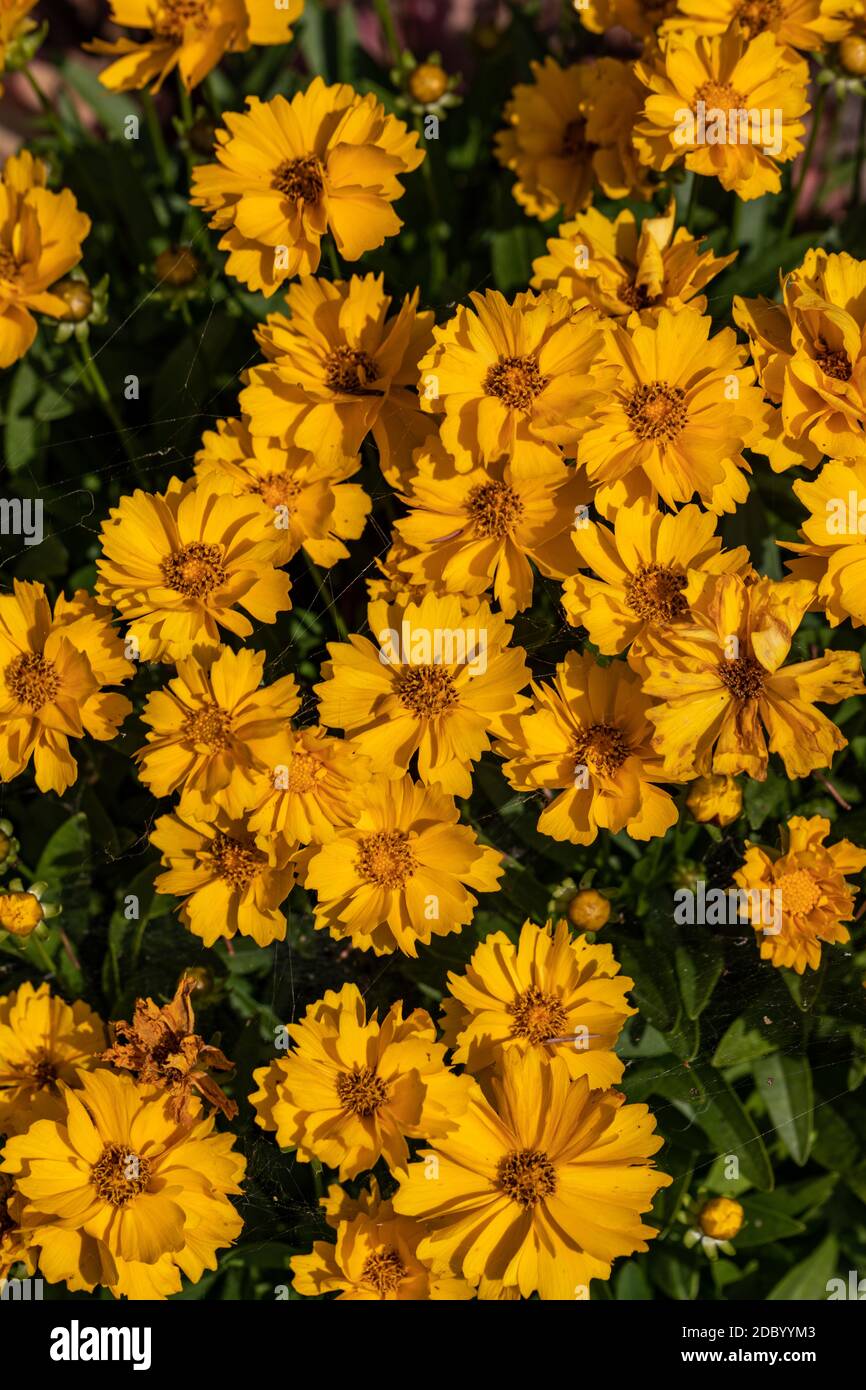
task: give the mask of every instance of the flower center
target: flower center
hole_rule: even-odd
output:
[[[52,1087],[58,1078],[57,1065],[46,1056],[34,1066],[32,1073],[34,1083],[38,1089],[46,1089]]]
[[[619,291],[619,298],[633,309],[640,310],[647,307],[651,302],[651,298],[645,284],[638,284],[633,280]]]
[[[194,743],[203,744],[213,750],[222,750],[228,746],[231,734],[231,720],[228,713],[212,702],[193,712],[187,719],[182,728],[183,737]]]
[[[726,112],[730,110],[738,110],[746,108],[748,103],[746,97],[734,88],[731,84],[710,79],[695,91],[693,100],[696,106],[699,101],[703,101],[707,110],[721,110]]]
[[[286,506],[290,511],[294,510],[294,505],[301,492],[301,484],[286,473],[276,474],[271,473],[262,478],[253,490],[259,494],[267,505],[273,508],[277,506]]]
[[[385,1250],[372,1253],[367,1259],[363,1268],[361,1278],[363,1282],[370,1284],[382,1295],[393,1292],[408,1272],[401,1260],[397,1251],[390,1247]]]
[[[483,385],[485,394],[499,398],[508,407],[515,410],[528,411],[533,401],[548,386],[550,378],[542,375],[537,359],[532,356],[501,357],[488,370]]]
[[[448,671],[442,665],[418,665],[408,667],[397,677],[396,692],[402,704],[418,718],[431,718],[443,713],[458,702],[458,696]]]
[[[0,280],[8,282],[16,280],[20,273],[20,265],[18,260],[11,249],[0,246]]]
[[[507,1005],[507,1010],[512,1016],[511,1036],[535,1043],[540,1043],[564,1033],[567,1028],[567,1013],[558,997],[542,990],[537,986],[530,986]]]
[[[735,13],[735,20],[747,33],[749,38],[753,38],[771,26],[773,22],[780,18],[782,12],[780,0],[742,0]]]
[[[341,1103],[345,1109],[362,1118],[368,1118],[376,1113],[386,1102],[388,1098],[387,1087],[374,1071],[365,1066],[352,1071],[339,1073],[336,1082],[336,1091]]]
[[[687,410],[685,403],[685,393],[680,387],[673,387],[664,382],[658,380],[636,387],[625,404],[625,411],[634,434],[642,441],[660,439],[670,442],[678,436],[686,424]]]
[[[161,564],[161,571],[167,586],[187,597],[198,598],[207,596],[215,589],[224,585],[227,579],[227,573],[223,564],[223,551],[220,545],[194,541],[168,556]]]
[[[178,40],[182,39],[187,25],[191,24],[200,29],[206,28],[208,23],[208,0],[162,0],[155,12],[152,24],[154,36],[161,39]]]
[[[291,202],[315,204],[319,202],[323,189],[323,177],[321,164],[316,155],[282,161],[274,172],[270,186],[285,195]]]
[[[319,760],[311,755],[302,753],[293,755],[289,765],[288,790],[297,793],[306,793],[313,789],[325,772]]]
[[[553,1194],[558,1186],[554,1167],[546,1153],[527,1149],[510,1151],[499,1162],[497,1169],[498,1186],[514,1201],[526,1210],[530,1210],[540,1201]]]
[[[564,128],[560,150],[560,157],[574,159],[581,157],[586,157],[599,147],[586,139],[586,121],[580,117],[569,122]]]
[[[653,623],[664,624],[681,617],[689,609],[682,591],[686,586],[687,578],[684,572],[667,566],[652,563],[638,569],[628,582],[626,588],[626,603],[638,617]]]
[[[818,338],[816,345],[816,362],[825,374],[840,381],[848,381],[853,373],[850,358],[844,349],[831,350],[823,338]]]
[[[235,888],[244,889],[260,874],[262,867],[267,861],[267,856],[251,844],[245,844],[221,832],[217,832],[214,836],[210,848],[211,857],[220,876]]]
[[[6,667],[5,674],[6,685],[16,700],[32,709],[37,710],[54,699],[60,689],[60,677],[53,663],[35,653],[21,653]]]
[[[751,656],[719,662],[718,673],[724,684],[736,700],[745,701],[757,698],[763,693],[765,672],[760,663]]]
[[[122,1208],[135,1196],[147,1189],[151,1174],[148,1160],[120,1144],[112,1143],[106,1145],[98,1161],[91,1167],[91,1181],[101,1199],[115,1207]]]
[[[355,866],[360,876],[369,881],[391,889],[402,887],[415,870],[417,862],[409,844],[408,832],[401,830],[375,832],[361,837],[358,846],[359,851]]]
[[[473,488],[469,494],[467,508],[476,530],[486,537],[502,538],[509,534],[524,512],[523,502],[510,486],[503,482],[491,482]]]
[[[579,731],[574,741],[573,749],[576,768],[585,767],[595,776],[612,776],[630,755],[631,750],[621,730],[615,726],[605,723],[597,723]]]
[[[371,384],[380,378],[378,363],[362,350],[351,348],[345,345],[340,345],[329,354],[325,363],[327,371],[326,381],[329,388],[337,393],[353,395],[383,395],[383,391],[372,389]]]
[[[805,915],[811,913],[817,905],[820,897],[820,890],[811,874],[804,869],[796,869],[783,874],[776,882],[776,889],[782,893],[782,910],[793,915]]]

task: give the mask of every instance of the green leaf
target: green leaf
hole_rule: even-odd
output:
[[[826,1299],[828,1281],[834,1275],[839,1249],[837,1239],[832,1235],[828,1235],[809,1256],[791,1269],[773,1288],[766,1296],[768,1301],[782,1301],[805,1300],[822,1301]]]
[[[809,1157],[813,1135],[813,1115],[814,1101],[811,1069],[808,1059],[804,1055],[776,1053],[755,1061],[752,1069],[760,1095],[780,1139],[796,1163],[802,1167]]]
[[[728,1028],[719,1042],[712,1059],[713,1065],[717,1067],[733,1066],[743,1062],[751,1062],[760,1057],[771,1054],[776,1050],[776,1040],[769,1037],[756,1026],[750,1026],[745,1017],[740,1015]]]
[[[678,1301],[693,1301],[697,1296],[700,1279],[700,1271],[693,1259],[683,1250],[678,1248],[655,1247],[649,1262],[649,1268],[652,1279],[668,1297]]]
[[[737,1250],[744,1249],[800,1235],[807,1229],[805,1225],[779,1208],[773,1196],[750,1194],[740,1198],[746,1217],[746,1223],[735,1241]]]
[[[652,1289],[643,1269],[636,1261],[629,1260],[618,1269],[614,1281],[615,1296],[618,1301],[651,1301],[653,1297]]]
[[[720,1153],[737,1155],[739,1161],[741,1174],[762,1190],[771,1190],[774,1184],[773,1170],[761,1136],[736,1094],[722,1075],[706,1064],[696,1063],[691,1066],[691,1074],[700,1085],[706,1098],[706,1106],[697,1111],[696,1120]]]
[[[721,944],[708,935],[700,941],[679,946],[675,950],[675,962],[680,989],[687,1017],[696,1020],[706,1007],[724,967],[724,952]]]

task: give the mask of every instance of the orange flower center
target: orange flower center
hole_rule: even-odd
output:
[[[372,1253],[367,1259],[363,1268],[361,1278],[363,1282],[371,1284],[381,1296],[393,1292],[408,1272],[397,1251],[390,1247],[384,1250]]]
[[[324,187],[322,165],[315,155],[283,161],[274,172],[270,186],[285,195],[292,202],[299,203],[318,204]]]
[[[6,685],[16,700],[35,711],[55,698],[60,688],[60,677],[53,663],[35,653],[21,653],[6,667],[5,674]]]
[[[688,414],[685,402],[685,393],[680,387],[673,387],[664,382],[657,380],[636,388],[625,404],[625,411],[634,434],[642,441],[659,439],[669,442],[677,438],[686,424]]]
[[[667,566],[652,563],[638,569],[628,582],[626,588],[626,602],[635,614],[646,621],[661,624],[670,622],[687,612],[688,606],[682,592],[687,583],[687,577],[683,571]]]
[[[533,985],[515,997],[507,1006],[507,1012],[512,1015],[511,1036],[525,1039],[533,1043],[541,1043],[549,1038],[562,1035],[567,1029],[567,1013],[559,998]]]
[[[43,1056],[41,1060],[37,1062],[32,1071],[33,1082],[38,1089],[47,1089],[53,1087],[58,1078],[57,1064],[47,1056]]]
[[[816,343],[816,362],[824,373],[834,379],[842,381],[848,381],[852,374],[852,365],[847,352],[843,349],[831,350],[823,338],[819,337]]]
[[[361,837],[358,846],[359,851],[355,867],[360,876],[369,881],[391,889],[402,887],[415,870],[417,862],[409,844],[408,832],[400,830],[374,832]]]
[[[6,247],[0,246],[0,281],[13,282],[17,279],[20,273],[20,264],[12,250]]]
[[[183,37],[185,28],[189,24],[203,30],[208,24],[208,0],[161,0],[156,10],[152,26],[155,37],[166,40],[180,41]]]
[[[260,873],[268,858],[252,844],[245,844],[221,832],[217,832],[211,842],[210,853],[218,874],[234,888],[245,889]]]
[[[105,1146],[100,1157],[92,1167],[90,1179],[101,1199],[115,1207],[122,1208],[137,1195],[148,1188],[151,1174],[149,1161],[121,1144],[111,1143]]]
[[[697,89],[693,99],[696,106],[699,101],[703,101],[706,109],[727,111],[747,108],[748,104],[747,98],[730,84],[710,79]]]
[[[502,538],[509,534],[523,514],[524,505],[517,493],[505,482],[495,481],[472,488],[468,496],[467,509],[476,530],[486,537]]]
[[[324,774],[324,768],[318,759],[311,755],[302,753],[293,755],[289,766],[288,789],[296,793],[305,793],[311,791]]]
[[[782,910],[793,915],[807,915],[814,910],[820,900],[820,889],[814,878],[807,870],[795,869],[781,875],[776,881],[775,888],[782,893]]]
[[[743,0],[735,12],[735,20],[747,33],[749,38],[754,38],[759,34],[767,29],[781,17],[782,11],[780,0]]]
[[[445,712],[459,702],[451,676],[441,665],[418,665],[408,667],[397,677],[396,692],[402,704],[418,718],[432,718]]]
[[[183,736],[191,742],[204,744],[213,750],[222,750],[228,746],[231,734],[231,720],[229,715],[217,705],[211,703],[192,713],[182,727]]]
[[[388,1098],[387,1086],[372,1069],[366,1067],[354,1068],[352,1072],[340,1072],[336,1081],[336,1091],[341,1103],[345,1109],[362,1118],[368,1118],[376,1113],[386,1102]]]
[[[161,564],[161,571],[166,585],[189,598],[203,598],[226,583],[227,572],[223,564],[223,551],[220,545],[194,541],[168,556]]]
[[[618,727],[605,723],[597,723],[579,731],[574,741],[573,750],[576,768],[587,767],[592,774],[598,776],[612,776],[631,754],[631,749],[622,732]]]
[[[649,306],[653,302],[646,285],[636,283],[633,279],[629,284],[619,290],[619,298],[633,309],[639,310]]]
[[[497,1169],[497,1182],[502,1191],[525,1210],[530,1210],[557,1190],[557,1182],[555,1169],[546,1152],[524,1149],[511,1151],[500,1160]]]
[[[528,411],[535,399],[549,383],[549,377],[543,376],[537,359],[532,356],[502,356],[488,370],[483,385],[485,394],[499,398],[508,407],[515,410]]]
[[[294,509],[294,505],[302,490],[301,484],[286,473],[278,474],[271,473],[262,478],[253,490],[259,494],[269,507],[286,506],[290,511]]]
[[[569,122],[564,129],[560,149],[560,157],[574,159],[581,158],[587,158],[599,147],[586,139],[586,121],[580,117]]]
[[[723,683],[736,700],[746,701],[758,698],[763,693],[765,672],[760,663],[752,657],[747,657],[722,661],[718,667],[718,673]]]
[[[326,359],[326,382],[329,388],[337,393],[353,395],[383,395],[384,392],[372,388],[371,384],[379,379],[380,373],[378,365],[365,351],[341,345],[330,353]]]

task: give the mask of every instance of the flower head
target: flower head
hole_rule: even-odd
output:
[[[661,27],[660,36],[663,40],[670,34],[721,35],[733,26],[752,39],[765,32],[771,32],[781,46],[804,52],[816,52],[839,39],[847,32],[848,24],[843,13],[848,0],[677,0],[676,7]]]
[[[741,783],[735,777],[725,774],[713,774],[699,777],[691,783],[686,803],[694,819],[700,823],[712,823],[720,827],[730,824],[738,818],[742,810],[743,794]]]
[[[81,999],[70,1004],[51,992],[47,982],[37,988],[25,981],[18,989],[0,999],[0,1134],[10,1135],[24,1132],[36,1119],[59,1114],[61,1094],[65,1086],[75,1085],[79,1069],[97,1067],[105,1041],[105,1031],[101,1019]]]
[[[263,849],[277,835],[288,844],[323,843],[332,840],[339,830],[355,823],[363,802],[363,790],[371,775],[370,762],[350,740],[329,736],[324,728],[316,726],[294,729],[284,726],[272,750],[272,763],[268,771],[254,774],[252,808],[247,823]]]
[[[855,628],[866,625],[866,461],[866,457],[843,462],[827,462],[816,480],[796,480],[792,490],[810,512],[800,529],[801,543],[783,542],[784,548],[795,552],[798,558],[785,561],[795,577],[814,581],[817,585],[817,597],[831,626],[835,627],[849,619]]]

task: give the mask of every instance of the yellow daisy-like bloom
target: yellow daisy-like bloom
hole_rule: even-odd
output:
[[[701,244],[682,226],[675,232],[675,202],[671,202],[663,215],[645,217],[640,224],[630,210],[621,211],[613,222],[593,207],[559,228],[557,236],[547,241],[547,254],[534,260],[532,286],[540,290],[555,290],[573,301],[585,298],[597,311],[609,317],[624,318],[636,310],[644,313],[664,306],[675,310],[687,303],[700,312],[706,312],[707,297],[699,292],[736,258],[736,252],[727,257],[716,257],[711,249],[701,249]]]
[[[222,937],[230,940],[236,933],[253,939],[261,947],[286,938],[286,918],[278,908],[287,899],[295,881],[293,848],[279,841],[273,842],[267,852],[258,847],[245,819],[233,820],[221,812],[212,822],[196,819],[181,803],[176,812],[159,818],[149,840],[161,853],[161,861],[167,871],[155,879],[155,891],[183,898],[178,914],[183,924],[209,947]]]
[[[715,576],[692,570],[685,593],[694,628],[650,638],[643,687],[652,705],[649,716],[656,728],[653,744],[664,760],[665,772],[676,779],[690,779],[697,775],[746,773],[761,782],[766,779],[770,751],[780,755],[788,778],[803,777],[818,768],[829,766],[835,752],[848,744],[836,725],[815,707],[816,702],[835,704],[850,696],[866,693],[859,655],[853,651],[828,651],[821,657],[785,665],[794,635],[814,597],[814,586],[808,581],[759,579],[748,581],[736,575]]]
[[[471,795],[471,767],[491,746],[491,738],[503,732],[503,720],[527,707],[528,700],[518,693],[530,681],[523,648],[509,646],[513,629],[485,603],[467,615],[458,597],[428,595],[420,603],[396,604],[374,601],[368,607],[368,625],[378,644],[353,633],[347,643],[328,643],[330,659],[321,665],[322,682],[313,688],[320,698],[320,719],[324,725],[344,729],[371,763],[374,771],[392,779],[402,777],[417,754],[417,774],[424,784],[439,783],[444,791],[461,796]]]
[[[318,895],[314,927],[328,930],[336,940],[349,939],[354,947],[381,955],[397,950],[414,958],[419,944],[428,945],[432,936],[458,931],[472,919],[477,900],[469,890],[496,892],[502,872],[500,852],[478,843],[474,830],[458,824],[459,814],[453,799],[438,788],[422,787],[407,777],[397,782],[373,781],[366,790],[363,809],[352,827],[340,830],[331,842],[310,851],[304,886]]]
[[[696,174],[717,177],[723,187],[746,201],[781,190],[780,164],[792,161],[802,150],[809,75],[807,63],[782,47],[772,32],[764,32],[753,40],[735,25],[721,36],[700,37],[691,32],[673,36],[635,65],[636,74],[648,90],[642,117],[635,126],[634,142],[642,162],[662,172],[683,159],[686,168]]]
[[[741,783],[733,776],[716,774],[696,778],[690,787],[687,799],[687,805],[694,819],[700,823],[711,823],[724,827],[737,819],[742,811],[743,795]]]
[[[47,166],[25,150],[6,160],[0,180],[0,368],[9,367],[26,353],[36,337],[37,325],[33,312],[61,319],[68,313],[65,300],[51,292],[51,287],[82,259],[81,245],[91,229],[90,219],[78,210],[75,196],[66,188],[55,194],[46,188]]]
[[[849,28],[843,12],[848,0],[792,0],[679,0],[676,9],[661,27],[660,36],[663,40],[671,34],[722,35],[732,26],[752,40],[764,32],[771,32],[780,45],[804,52],[816,52],[842,38]]]
[[[112,625],[110,612],[82,589],[70,601],[59,595],[52,613],[43,583],[14,581],[14,593],[0,596],[0,780],[7,782],[22,772],[32,757],[38,789],[62,793],[77,780],[77,764],[70,751],[69,740],[89,736],[101,741],[113,740],[119,725],[133,709],[127,698],[102,687],[121,683],[134,673],[133,664],[125,658],[122,641]]]
[[[403,540],[397,537],[384,556],[375,557],[375,567],[366,583],[369,600],[382,600],[389,604],[399,604],[405,607],[409,602],[420,603],[430,592],[440,597],[448,592],[442,580],[413,579],[404,569],[404,564],[412,559],[414,552]],[[476,611],[481,598],[460,594],[461,600],[465,613]]]
[[[178,660],[193,655],[200,657],[220,644],[220,627],[244,639],[253,633],[253,625],[239,608],[258,621],[270,623],[290,607],[290,578],[276,567],[281,540],[256,498],[218,494],[205,485],[171,479],[165,494],[149,494],[140,490],[123,497],[101,529],[102,556],[97,560],[97,592],[129,622],[128,637],[134,639],[142,660]]]
[[[15,888],[10,891],[0,890],[0,931],[7,932],[20,938],[27,938],[45,918],[45,912],[39,897],[36,893]]]
[[[354,824],[361,808],[363,790],[371,775],[370,763],[350,741],[329,736],[321,726],[294,730],[284,725],[271,751],[271,763],[268,772],[254,774],[252,808],[247,822],[261,848],[267,849],[274,836],[281,836],[287,844],[324,843],[334,838],[339,829]]]
[[[224,232],[219,248],[229,253],[225,270],[253,290],[272,295],[288,278],[316,273],[321,259],[321,238],[330,230],[340,254],[352,262],[400,231],[402,224],[391,205],[405,191],[398,178],[420,166],[426,154],[418,146],[418,134],[389,114],[372,93],[362,97],[346,84],[327,86],[319,76],[289,101],[280,94],[267,102],[248,96],[246,114],[224,114],[225,128],[217,129],[217,162],[193,169],[191,202],[212,214],[211,225]]]
[[[193,1283],[217,1266],[216,1249],[232,1244],[244,1224],[228,1197],[239,1193],[246,1160],[233,1150],[234,1135],[214,1133],[214,1117],[196,1119],[182,1126],[171,1117],[164,1093],[108,1069],[79,1073],[80,1089],[63,1091],[63,1112],[56,1120],[40,1119],[24,1134],[6,1142],[2,1171],[13,1175],[26,1204],[21,1219],[40,1249],[39,1269],[49,1282],[65,1282],[72,1292],[106,1285],[116,1297],[159,1299],[181,1290],[181,1272]]]
[[[585,1077],[573,1081],[567,1063],[557,1056],[547,1060],[533,1050],[504,1056],[502,1077],[489,1080],[490,1100],[476,1092],[453,1132],[419,1154],[420,1162],[411,1165],[393,1201],[396,1212],[424,1221],[430,1233],[419,1245],[417,1254],[434,1268],[476,1281],[480,1278],[528,1298],[536,1290],[544,1301],[586,1298],[591,1279],[608,1279],[613,1259],[647,1249],[657,1230],[640,1222],[658,1190],[673,1180],[653,1167],[649,1159],[663,1144],[646,1105],[627,1105],[618,1091],[590,1089]],[[437,1181],[427,1181],[431,1161],[436,1160]]]
[[[17,1191],[13,1182],[7,1175],[0,1173],[0,1284],[8,1277],[13,1266],[22,1262],[29,1277],[36,1273],[38,1261],[38,1251],[30,1243],[29,1233],[21,1229],[21,1216],[24,1200]]]
[[[587,520],[572,533],[578,565],[591,570],[596,577],[574,574],[565,581],[562,605],[571,624],[585,627],[593,644],[605,655],[614,655],[631,646],[634,657],[643,652],[645,631],[664,631],[690,622],[685,593],[688,570],[743,573],[751,567],[746,546],[723,552],[721,538],[715,534],[716,518],[689,504],[676,514],[661,514],[651,502],[644,498],[631,505],[617,508],[613,528]]]
[[[25,56],[26,51],[20,42],[37,28],[36,21],[29,17],[39,0],[0,0],[0,75],[4,74],[17,57]],[[0,83],[0,96],[3,91],[2,81]]]
[[[204,665],[191,658],[178,663],[177,677],[169,681],[166,688],[149,694],[141,718],[149,728],[146,746],[137,752],[140,778],[158,798],[182,792],[186,809],[198,819],[213,820],[221,809],[236,819],[256,800],[255,774],[271,768],[282,728],[300,706],[300,695],[293,675],[262,687],[265,653],[223,649],[212,664]]]
[[[278,45],[290,42],[294,25],[303,12],[303,0],[281,0],[279,7],[270,0],[110,0],[110,19],[117,26],[152,30],[150,39],[140,43],[124,37],[112,42],[96,40],[84,45],[87,51],[107,55],[116,60],[100,73],[100,81],[112,91],[149,89],[156,92],[176,68],[187,91],[198,85],[216,67],[226,52],[244,52],[254,45]]]
[[[380,465],[390,481],[399,474],[399,462],[423,442],[431,428],[421,412],[417,391],[418,364],[430,341],[433,313],[417,311],[418,291],[406,296],[399,310],[389,317],[392,298],[384,293],[383,276],[368,275],[335,282],[306,276],[290,288],[285,299],[292,316],[272,314],[255,334],[269,363],[250,370],[248,387],[240,393],[241,409],[248,414],[250,432],[314,454],[321,461],[355,455],[371,430],[380,453]]]
[[[676,10],[676,0],[583,0],[573,5],[581,24],[591,32],[600,34],[613,27],[622,27],[639,38],[654,38],[660,26]]]
[[[282,445],[276,441],[250,435],[247,421],[232,419],[218,421],[217,430],[204,432],[194,471],[200,482],[215,492],[230,492],[236,496],[256,496],[280,542],[275,562],[285,566],[302,547],[313,563],[328,569],[350,553],[343,541],[360,537],[372,502],[360,485],[344,481],[359,470],[362,462],[358,456],[322,460],[313,452]]]
[[[420,363],[422,408],[427,411],[444,411],[440,438],[461,472],[502,457],[545,471],[558,460],[560,444],[574,457],[577,441],[594,406],[602,401],[613,374],[597,371],[595,361],[602,344],[602,323],[589,306],[576,307],[556,292],[518,294],[511,305],[498,290],[470,294],[473,308],[460,307],[452,319],[434,331],[434,345]]]
[[[828,846],[824,843],[832,828],[829,820],[819,816],[806,817],[794,816],[782,830],[782,850],[780,854],[747,842],[745,861],[734,877],[739,888],[780,895],[769,900],[779,905],[778,918],[769,929],[760,919],[761,913],[752,913],[752,922],[759,939],[761,958],[778,967],[788,967],[802,975],[806,968],[818,969],[821,959],[821,943],[847,943],[851,934],[843,924],[853,918],[856,888],[846,882],[846,877],[860,873],[866,866],[866,851],[845,839]]]
[[[797,480],[793,485],[794,492],[810,513],[800,530],[802,543],[779,542],[802,558],[785,561],[795,577],[814,581],[817,585],[817,597],[832,627],[849,619],[855,628],[866,625],[866,458],[827,463],[814,481]]]
[[[732,329],[725,328],[710,339],[712,321],[687,305],[676,313],[662,307],[654,321],[643,323],[637,317],[610,327],[598,361],[616,369],[616,385],[594,409],[592,421],[581,440],[578,457],[585,465],[590,482],[600,485],[595,501],[602,514],[611,518],[619,506],[646,496],[655,504],[659,496],[673,509],[697,495],[705,508],[716,513],[731,511],[749,495],[746,474],[751,471],[742,453],[744,447],[760,448],[767,429],[768,413],[760,389],[753,385],[756,376]]]
[[[505,458],[462,472],[435,439],[416,455],[414,472],[407,481],[404,502],[411,513],[395,523],[396,536],[405,542],[406,554],[400,565],[417,589],[428,583],[449,593],[481,595],[491,590],[505,617],[512,617],[532,604],[533,564],[545,575],[563,579],[575,562],[570,538],[579,506],[586,505],[591,493],[585,479],[576,470],[554,460],[544,473],[525,472]]]
[[[638,1012],[625,1001],[633,980],[621,975],[611,945],[589,944],[584,934],[572,938],[566,920],[540,928],[527,920],[515,945],[503,931],[488,935],[474,953],[463,974],[448,973],[449,996],[443,1002],[442,1032],[447,1047],[455,1049],[452,1060],[474,1074],[495,1066],[500,1071],[504,1054],[534,1050],[544,1057],[562,1057],[572,1077],[585,1077],[591,1087],[602,1089],[620,1082],[625,1067],[613,1050],[627,1018]]]
[[[410,1156],[406,1139],[446,1134],[467,1104],[472,1083],[468,1077],[457,1077],[446,1065],[444,1044],[437,1042],[435,1024],[424,1010],[416,1009],[404,1019],[402,1002],[395,1003],[380,1023],[376,1011],[368,1021],[364,999],[356,985],[346,983],[340,992],[330,991],[308,1008],[302,1021],[286,1028],[295,1046],[288,1056],[252,1073],[260,1089],[250,1096],[259,1126],[275,1132],[280,1147],[296,1150],[299,1161],[315,1159],[338,1171],[344,1181],[371,1167],[382,1157],[391,1169],[405,1170]]]
[[[562,68],[553,57],[547,57],[543,63],[532,62],[533,83],[517,84],[503,112],[507,127],[496,135],[495,154],[501,165],[515,173],[514,197],[529,214],[545,221],[560,211],[568,218],[588,205],[597,186],[611,199],[648,192],[645,177],[640,168],[631,139],[634,119],[641,107],[642,91],[632,72],[632,65],[612,58],[603,58]]]
[[[535,711],[511,722],[506,739],[496,749],[506,759],[504,774],[513,787],[522,791],[551,790],[559,793],[539,815],[538,830],[556,840],[588,845],[596,839],[600,828],[616,833],[623,829],[636,841],[662,836],[677,820],[677,808],[670,794],[655,784],[672,778],[662,771],[661,760],[651,747],[652,727],[647,718],[648,700],[642,692],[638,676],[621,662],[599,666],[590,655],[572,652],[557,667],[553,685],[533,686]]]
[[[46,982],[37,988],[25,981],[18,989],[0,999],[0,1134],[11,1135],[25,1132],[35,1120],[55,1116],[63,1109],[60,1098],[63,1087],[75,1085],[78,1069],[96,1067],[107,1041],[102,1020],[81,1000],[69,1004],[51,992]]]

